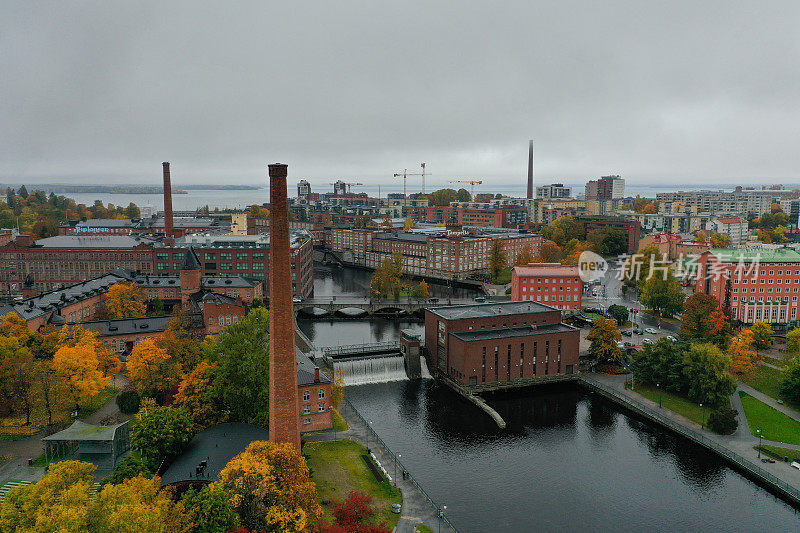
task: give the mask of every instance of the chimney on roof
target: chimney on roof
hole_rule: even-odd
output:
[[[318,366],[315,366],[314,372],[315,372],[314,376],[315,375],[314,379],[315,383],[319,383],[320,381],[320,370]]]
[[[164,225],[164,232],[167,237],[173,237],[173,214],[171,190],[170,169],[170,162],[163,162],[163,184],[164,206],[164,216],[165,220]]]

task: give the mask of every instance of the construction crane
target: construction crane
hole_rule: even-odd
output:
[[[408,173],[406,168],[402,173],[395,173],[393,177],[398,177],[402,176],[403,180],[404,208],[407,202],[406,197],[406,181],[408,176],[422,176],[422,186],[421,190],[422,194],[425,194],[425,176],[431,174],[426,174],[426,164],[421,162],[422,173]]]
[[[341,182],[344,183],[347,187],[347,193],[351,195],[351,186],[359,186],[363,185],[363,183],[349,182]],[[328,183],[331,185],[336,185],[336,183]]]
[[[482,184],[482,180],[452,180],[448,182],[451,183],[468,183],[471,185],[470,194],[471,199],[474,199],[474,186],[477,184]]]

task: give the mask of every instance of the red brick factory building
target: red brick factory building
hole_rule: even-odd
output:
[[[514,267],[512,271],[512,288],[511,297],[513,301],[534,301],[546,304],[561,310],[580,310],[582,305],[583,283],[579,275],[578,265],[562,265],[558,263],[538,263]]]
[[[579,330],[561,322],[561,313],[558,309],[532,301],[526,301],[429,308],[425,310],[425,352],[428,366],[431,371],[464,387],[484,386],[488,384],[505,384],[523,380],[530,381],[540,378],[568,375],[577,372],[579,360]]]

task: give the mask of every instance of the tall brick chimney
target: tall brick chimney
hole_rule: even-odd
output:
[[[171,189],[170,172],[170,162],[163,162],[163,179],[164,211],[164,215],[165,221],[164,230],[166,237],[174,237],[173,224],[173,215]]]
[[[293,308],[291,278],[287,183],[287,164],[269,164],[270,190],[270,246],[269,250],[270,262],[269,279],[270,297],[270,319],[269,428],[270,440],[274,442],[289,442],[300,450],[299,416],[297,394],[297,373],[295,343],[295,329]]]
[[[533,140],[530,140],[529,145],[528,171],[527,180],[527,199],[534,199],[534,159],[533,144]]]

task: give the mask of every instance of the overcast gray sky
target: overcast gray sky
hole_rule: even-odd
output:
[[[528,138],[535,139],[537,182],[581,182],[601,174],[618,173],[634,184],[751,183],[756,179],[797,183],[800,164],[800,4],[797,0],[744,2],[712,1],[394,2],[199,2],[32,1],[12,0],[0,4],[0,181],[159,183],[162,160],[172,161],[173,183],[263,183],[267,162],[288,162],[291,179],[354,178],[370,184],[390,182],[392,173],[427,162],[432,182],[473,177],[497,184],[525,180]]]

